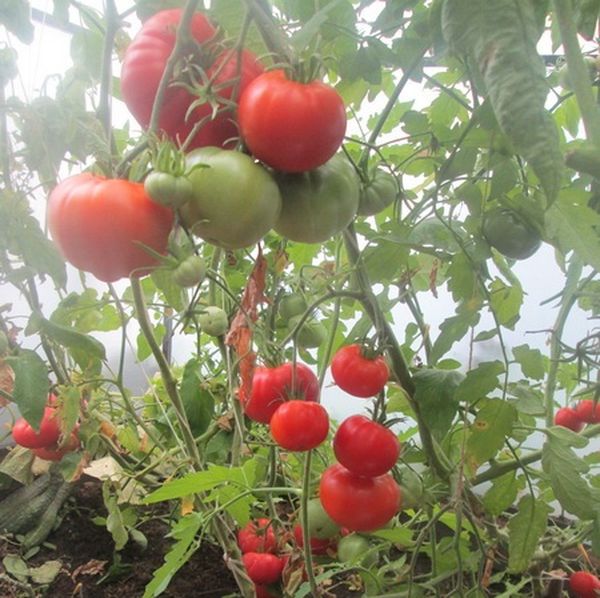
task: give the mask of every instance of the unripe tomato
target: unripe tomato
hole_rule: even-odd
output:
[[[425,488],[423,482],[417,473],[408,467],[401,467],[398,471],[401,480],[400,482],[400,486],[402,494],[402,503],[403,509],[418,509],[422,507],[425,499]]]
[[[498,207],[486,212],[483,217],[483,233],[489,244],[506,257],[519,260],[528,258],[536,252],[541,244],[541,236],[516,213],[510,210]]]
[[[144,182],[144,187],[146,192],[152,200],[164,206],[172,208],[178,208],[186,202],[193,198],[193,189],[191,181],[186,176],[178,176],[165,172],[152,171],[146,178]]]
[[[373,178],[361,187],[359,200],[358,215],[365,216],[371,216],[380,212],[393,203],[398,196],[399,192],[399,187],[395,176],[385,170],[378,168],[375,172]]]
[[[227,314],[224,310],[216,306],[209,306],[202,308],[202,311],[198,314],[197,319],[202,331],[211,336],[219,337],[227,332],[229,325]]]
[[[278,304],[278,308],[279,314],[283,320],[287,321],[296,316],[301,316],[306,310],[308,306],[302,294],[298,293],[291,293],[293,294],[286,295],[281,298]]]
[[[325,341],[327,337],[327,329],[323,323],[310,317],[301,327],[296,334],[296,341],[299,347],[307,349],[316,348],[322,345]],[[293,316],[288,322],[288,331],[290,332],[294,330],[302,316]]]
[[[278,581],[281,575],[285,563],[283,559],[273,554],[267,553],[248,552],[242,556],[242,560],[249,578],[255,583],[260,585],[274,583]]]
[[[343,563],[348,563],[361,565],[367,567],[374,565],[378,559],[377,553],[372,548],[368,540],[364,537],[358,534],[352,533],[341,538],[337,547],[337,556],[339,561]]]
[[[577,404],[574,409],[576,415],[582,422],[590,424],[600,423],[600,402],[594,403],[594,399],[583,399]]]
[[[389,369],[385,360],[381,355],[372,358],[366,355],[362,347],[357,344],[351,344],[339,349],[332,359],[331,366],[331,374],[336,384],[343,390],[356,397],[367,398],[377,395],[385,386],[389,377]]]
[[[46,407],[40,425],[38,432],[23,418],[18,419],[15,423],[12,429],[12,433],[15,443],[24,447],[33,449],[54,446],[60,437],[60,427],[55,408],[51,407]]]
[[[338,534],[340,530],[340,526],[334,521],[331,518],[324,509],[319,498],[313,498],[308,501],[307,509],[308,519],[308,525],[310,537],[321,540],[326,539],[330,539]]]
[[[578,598],[597,598],[598,594],[596,590],[600,591],[600,581],[596,576],[591,573],[582,571],[578,571],[573,573],[572,573],[569,579],[569,587],[571,591],[575,593]]]
[[[329,549],[334,547],[336,543],[334,539],[330,538],[319,539],[315,537],[310,537],[310,545],[312,553],[316,555],[325,555]],[[299,548],[303,548],[304,544],[303,537],[303,530],[300,524],[294,526],[293,532],[296,543]]]
[[[353,531],[372,531],[382,527],[391,520],[401,507],[401,492],[398,485],[390,474],[385,474],[374,478],[359,476],[349,471],[340,464],[334,464],[325,470],[321,478],[319,490],[321,502],[325,510],[335,522]]]
[[[185,288],[194,287],[201,283],[205,278],[207,269],[204,259],[200,256],[192,255],[179,264],[173,272],[173,279],[176,284]]]
[[[554,423],[555,425],[565,427],[575,432],[580,432],[583,428],[585,424],[580,418],[577,412],[572,407],[564,407],[557,410],[555,414]]]
[[[319,403],[302,400],[292,400],[283,403],[277,407],[270,420],[270,429],[273,439],[283,448],[290,451],[307,451],[317,447],[326,439],[329,429],[329,418],[326,410]]]
[[[373,477],[381,475],[389,471],[397,462],[400,452],[400,443],[394,433],[389,429],[363,415],[354,415],[345,419],[337,430],[333,440],[333,447],[337,460],[347,469],[359,475]]]
[[[265,518],[260,518],[256,521],[249,521],[238,533],[238,545],[242,553],[253,552],[264,552],[275,553],[277,550],[277,541],[272,520]]]

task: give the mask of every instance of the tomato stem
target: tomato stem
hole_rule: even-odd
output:
[[[311,591],[311,596],[319,596],[320,592],[314,574],[313,567],[311,541],[310,535],[309,524],[308,508],[310,489],[310,476],[312,457],[312,449],[306,452],[303,471],[303,483],[301,501],[301,519],[303,543],[303,548],[305,563],[305,567]]]

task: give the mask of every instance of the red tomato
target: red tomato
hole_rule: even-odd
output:
[[[600,423],[600,402],[595,404],[592,399],[585,399],[580,401],[575,407],[574,410],[577,416],[582,422],[591,424]]]
[[[596,598],[599,594],[595,591],[600,589],[600,581],[596,576],[591,573],[582,571],[578,571],[573,573],[572,573],[569,579],[569,587],[571,591],[575,593],[578,598]]]
[[[395,434],[384,426],[375,422],[363,415],[353,415],[344,420],[338,429],[333,440],[333,448],[337,459],[345,468],[358,475],[370,477],[376,477],[389,471],[397,462],[400,452],[400,444]]]
[[[12,433],[15,443],[24,447],[34,449],[54,446],[57,442],[60,436],[60,431],[59,422],[56,416],[56,410],[52,407],[45,407],[42,419],[38,432],[23,418],[18,419],[15,423],[12,429]]]
[[[293,400],[281,404],[276,410],[270,420],[270,430],[274,439],[282,448],[292,451],[306,451],[317,447],[326,439],[329,429],[329,417],[324,407],[318,403],[299,400]]]
[[[331,366],[332,377],[338,386],[350,394],[357,397],[366,398],[376,395],[385,387],[389,377],[389,369],[382,355],[372,358],[365,355],[362,347],[358,344],[351,344],[339,349],[332,359]]]
[[[260,75],[249,84],[240,96],[238,118],[242,137],[253,155],[275,169],[286,172],[301,172],[314,169],[328,161],[340,147],[346,130],[346,116],[343,100],[333,88],[319,81],[303,83],[289,79],[283,70],[274,70]]]
[[[273,415],[279,406],[286,401],[296,398],[301,398],[307,401],[318,401],[320,393],[319,381],[311,369],[301,363],[297,363],[295,369],[291,363],[286,363],[277,367],[257,367],[254,373],[251,392],[249,398],[243,400],[244,411],[247,416],[256,421],[263,423],[269,423]]]
[[[386,474],[376,477],[365,477],[356,475],[339,464],[333,464],[322,473],[320,484],[320,499],[323,507],[330,517],[337,523],[353,531],[371,531],[382,527],[397,513],[401,506],[401,492],[398,485],[390,474]]]
[[[260,585],[274,583],[279,580],[285,563],[283,559],[273,554],[267,553],[248,552],[242,556],[242,560],[247,572],[249,578],[255,583]]]
[[[169,9],[157,13],[147,20],[126,51],[121,70],[121,88],[124,101],[136,120],[146,129],[149,125],[154,101],[166,64],[175,44],[176,30],[181,18],[182,9]],[[197,12],[193,15],[190,26],[191,37],[196,42],[189,51],[201,56],[191,63],[202,68],[208,81],[214,76],[211,87],[215,102],[224,106],[220,100],[232,100],[234,88],[238,88],[238,95],[251,80],[263,72],[262,67],[251,52],[245,50],[240,53],[230,50],[220,51],[215,43],[215,29],[203,14]],[[230,108],[211,119],[213,108],[208,102],[201,103],[186,117],[191,104],[199,99],[180,85],[169,85],[166,91],[159,118],[159,128],[169,137],[183,143],[196,124],[204,121],[187,149],[206,146],[221,146],[239,134]],[[233,82],[240,76],[238,86]]]
[[[277,541],[274,530],[273,523],[268,518],[259,518],[256,522],[252,521],[248,522],[238,533],[238,544],[242,553],[253,552],[264,552],[275,553],[277,549]]]
[[[67,454],[77,450],[80,446],[80,441],[77,433],[75,430],[71,435],[68,442],[62,446],[54,445],[46,447],[35,448],[31,450],[38,458],[50,461],[59,461]]]
[[[145,192],[143,184],[125,180],[107,179],[86,172],[63,180],[52,192],[48,204],[48,224],[52,237],[67,261],[79,269],[92,273],[101,281],[112,282],[130,275],[143,275],[158,261],[139,245],[143,244],[160,254],[166,251],[168,237],[173,223],[173,211],[151,200]]]
[[[335,548],[336,543],[334,539],[328,538],[322,539],[311,537],[310,540],[311,551],[316,555],[326,555],[329,548]],[[296,543],[299,548],[303,548],[304,544],[303,539],[303,530],[301,525],[298,524],[294,526],[293,532]]]
[[[554,423],[555,425],[568,428],[575,432],[580,432],[583,428],[585,424],[579,417],[577,412],[572,407],[564,407],[557,410],[555,414]]]

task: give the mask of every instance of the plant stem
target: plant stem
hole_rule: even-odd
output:
[[[308,505],[310,489],[310,476],[312,456],[312,450],[306,451],[303,473],[303,484],[301,500],[301,517],[303,544],[303,549],[305,561],[305,567],[311,591],[311,595],[316,597],[320,595],[317,583],[314,575],[313,566],[308,515]]]

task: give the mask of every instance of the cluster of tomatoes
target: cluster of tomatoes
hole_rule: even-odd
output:
[[[600,579],[591,573],[582,571],[578,571],[571,574],[569,578],[569,589],[574,593],[577,598],[597,598],[600,594]]]
[[[56,399],[55,395],[50,395],[38,430],[34,429],[24,418],[18,419],[14,424],[12,430],[13,438],[16,444],[29,449],[39,458],[50,461],[60,461],[67,453],[77,450],[81,444],[76,429],[72,432],[67,440],[61,442],[61,432],[56,405]]]
[[[600,404],[591,399],[585,399],[578,402],[575,407],[564,407],[557,410],[554,421],[555,425],[565,427],[575,432],[580,432],[586,424],[591,424],[600,423]]]

